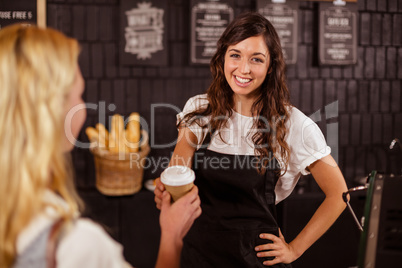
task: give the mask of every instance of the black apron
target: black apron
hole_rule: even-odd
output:
[[[194,155],[193,167],[196,177],[195,183],[198,187],[201,201],[202,214],[194,223],[192,227],[184,239],[184,244],[181,259],[181,268],[187,268],[200,267],[204,268],[249,267],[266,267],[262,263],[270,258],[257,257],[257,253],[254,248],[258,245],[266,244],[272,241],[259,238],[260,233],[269,233],[279,236],[278,226],[276,218],[275,197],[274,189],[278,178],[275,171],[278,167],[277,162],[274,157],[269,164],[269,167],[263,175],[258,173],[255,165],[259,163],[258,157],[245,155],[229,155],[206,150],[212,136],[208,134],[201,147]],[[278,264],[270,267],[280,268],[291,267],[290,265]]]

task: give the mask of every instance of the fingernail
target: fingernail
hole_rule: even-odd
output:
[[[258,251],[259,251],[259,247],[256,247],[255,250]]]
[[[260,257],[261,257],[262,254],[261,253],[257,253],[257,256]]]
[[[260,238],[264,238],[264,235],[262,234],[260,234]]]

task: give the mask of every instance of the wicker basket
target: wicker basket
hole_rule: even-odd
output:
[[[150,153],[150,148],[148,144],[143,145],[138,153],[114,154],[104,150],[101,150],[97,147],[91,149],[91,151],[94,156],[96,175],[96,186],[99,191],[105,195],[114,196],[130,195],[136,193],[142,188],[143,174],[143,168],[145,163],[146,157]]]

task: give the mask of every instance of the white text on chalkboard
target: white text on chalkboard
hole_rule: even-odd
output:
[[[33,18],[33,13],[30,11],[0,11],[0,19],[16,19],[25,20],[29,20]]]

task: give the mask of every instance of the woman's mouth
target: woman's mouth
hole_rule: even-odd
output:
[[[247,86],[251,83],[252,79],[248,78],[243,78],[235,75],[234,78],[235,76],[235,83],[239,86],[243,87]]]

